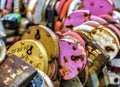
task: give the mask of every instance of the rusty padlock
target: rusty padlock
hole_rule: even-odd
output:
[[[79,33],[86,42],[86,48],[89,54],[88,53],[89,58],[88,61],[90,62],[91,60],[92,65],[89,66],[94,66],[96,72],[99,73],[100,73],[102,68],[105,66],[109,59],[109,57],[101,47],[93,40],[87,32],[83,31],[77,31],[75,32]]]
[[[27,7],[26,8],[26,16],[30,22],[34,23],[35,24],[40,24],[40,22],[42,18],[42,13],[44,6],[44,5],[46,1],[44,0],[30,0]],[[40,8],[38,7],[41,6]]]
[[[78,10],[73,12],[65,19],[64,23],[64,27],[69,28],[67,29],[72,28],[81,24],[85,22],[86,21],[88,21],[90,17],[90,11],[88,10]],[[67,31],[66,29],[65,31]]]
[[[39,42],[32,40],[22,40],[20,41],[19,41],[12,45],[7,51],[7,55],[11,55],[14,54],[19,57],[21,58],[28,63],[34,67],[39,69],[46,73],[48,69],[48,56],[46,51],[43,45]]]
[[[84,68],[86,64],[87,60],[87,59],[84,47],[79,43],[72,38],[70,39],[64,37],[60,40],[59,44],[60,42],[60,57],[59,59],[60,67],[59,71],[62,77],[62,79],[66,80],[71,79],[73,78],[81,72]]]
[[[49,69],[48,67],[48,71],[47,75],[52,78],[51,75],[54,76],[52,74],[54,73],[51,73],[55,71],[54,70],[53,68],[57,65],[55,64],[57,61],[58,56],[59,58],[59,44],[57,38],[57,37],[54,32],[45,26],[41,25],[37,26],[32,27],[26,31],[22,38],[23,39],[33,39],[33,40],[41,42],[45,48],[47,52],[49,59],[48,57],[49,64],[48,65]],[[57,73],[57,70],[56,71]]]
[[[113,60],[111,59],[116,58],[114,57],[118,54],[119,50],[120,47],[118,38],[115,34],[115,33],[111,31],[108,27],[106,27],[102,26],[104,27],[100,26],[95,30],[91,31],[90,34],[95,41],[102,47],[102,50],[103,48],[105,52],[110,56],[110,60]]]
[[[29,84],[29,83],[37,73],[37,70],[35,69],[31,66],[22,60],[20,60],[22,59],[14,55],[10,55],[12,56],[8,56],[4,62],[0,65],[0,73],[1,71],[0,80],[0,86],[3,87],[24,87]]]

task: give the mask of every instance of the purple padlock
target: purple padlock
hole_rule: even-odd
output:
[[[68,16],[65,20],[64,25],[64,26],[68,27],[66,26],[74,26],[72,27],[77,26],[85,22],[86,21],[88,21],[90,16],[90,11],[88,10],[79,10],[75,11]]]
[[[90,10],[92,15],[97,15],[98,16],[102,14],[112,14],[113,11],[115,7],[114,6],[114,2],[113,4],[112,0],[82,0],[83,4],[82,2],[82,6],[83,8],[81,9],[86,9]]]
[[[66,39],[62,39],[59,41],[60,47],[60,55],[59,62],[60,68],[59,66],[59,71],[62,77],[62,79],[67,80],[71,79],[78,75],[85,67],[87,60],[86,53],[84,47],[79,44],[75,43],[73,43],[73,41],[68,39],[64,40]]]

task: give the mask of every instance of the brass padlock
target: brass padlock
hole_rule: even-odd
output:
[[[38,25],[40,26],[34,26],[27,30],[23,36],[22,38],[23,40],[28,39],[30,39],[41,42],[45,48],[46,50],[47,51],[49,64],[48,65],[48,72],[47,74],[50,78],[51,76],[53,71],[54,65],[55,67],[55,62],[53,61],[57,61],[57,59],[59,56],[59,46],[58,42],[57,37],[53,31],[46,27],[42,25]]]
[[[96,29],[91,31],[90,34],[91,36],[101,47],[110,57],[110,61],[111,60],[114,58],[115,58],[119,51],[120,46],[118,37],[116,36],[114,32],[112,32],[108,27],[102,26],[100,26]]]
[[[34,67],[39,69],[45,72],[46,73],[48,69],[48,56],[46,51],[43,46],[40,42],[38,43],[37,41],[29,40],[23,40],[19,41],[12,45],[7,51],[7,55],[11,55],[14,54],[19,57],[21,58],[28,63]]]
[[[81,31],[75,31],[80,34],[86,42],[86,49],[88,52],[89,60],[88,58],[89,63],[88,61],[90,67],[88,68],[93,67],[97,73],[100,73],[102,69],[107,63],[109,59],[109,57],[105,52],[92,38],[87,32]]]
[[[4,62],[0,65],[0,74],[1,72],[0,77],[0,86],[3,87],[24,87],[29,84],[29,83],[37,73],[37,70],[35,69],[31,66],[22,60],[20,60],[22,59],[14,55],[10,55],[12,56],[8,56]]]

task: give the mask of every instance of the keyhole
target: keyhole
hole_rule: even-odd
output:
[[[38,41],[40,38],[39,30],[37,29],[35,37]]]
[[[29,55],[33,54],[32,53],[33,46],[32,46],[27,50],[27,54]]]

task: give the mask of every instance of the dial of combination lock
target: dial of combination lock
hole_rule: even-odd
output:
[[[46,51],[47,51],[49,64],[48,65],[48,70],[47,75],[52,78],[54,75],[53,74],[58,71],[56,70],[57,68],[55,70],[56,64],[55,64],[57,61],[58,56],[59,58],[59,46],[57,38],[54,32],[52,31],[48,28],[44,26],[40,25],[39,26],[35,26],[30,28],[30,29],[27,30],[29,31],[26,31],[22,38],[23,40],[28,39],[30,39],[41,42],[44,47],[45,47]]]
[[[48,56],[46,51],[43,46],[39,41],[39,43],[35,41],[31,40],[22,40],[20,41],[19,41],[12,45],[7,51],[7,55],[12,55],[13,54],[21,58],[28,63],[34,67],[40,70],[41,70],[46,73],[48,68]]]

